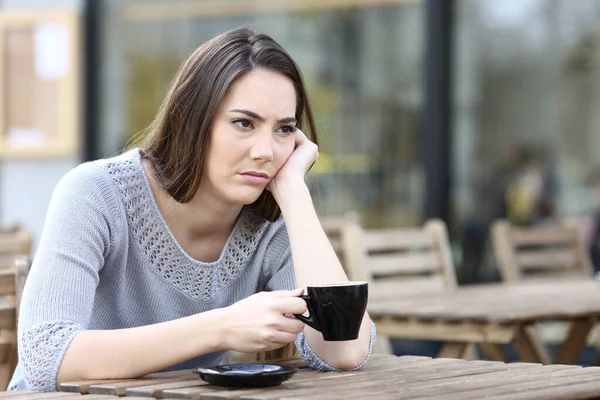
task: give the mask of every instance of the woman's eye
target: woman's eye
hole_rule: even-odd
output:
[[[295,132],[297,128],[293,126],[283,126],[278,129],[285,135],[289,135]]]
[[[241,128],[246,129],[252,128],[252,123],[250,120],[244,119],[239,119],[232,122]]]

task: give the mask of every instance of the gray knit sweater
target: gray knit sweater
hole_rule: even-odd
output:
[[[78,333],[87,329],[121,329],[158,323],[228,306],[257,292],[295,288],[289,241],[283,219],[271,223],[260,220],[250,210],[244,209],[218,260],[211,263],[199,262],[188,256],[178,244],[168,228],[156,203],[140,158],[140,151],[136,149],[114,158],[82,164],[67,174],[56,187],[49,208],[43,234],[24,290],[18,325],[19,364],[9,385],[9,390],[33,390],[54,391],[59,366],[69,344]],[[323,370],[333,369],[315,354],[301,332],[296,342],[299,352],[311,367]],[[218,364],[223,352],[205,355],[174,366],[170,370]],[[374,324],[372,328],[371,349],[375,338]]]

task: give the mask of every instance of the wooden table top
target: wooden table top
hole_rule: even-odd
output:
[[[367,367],[360,371],[323,373],[302,367],[291,379],[276,387],[257,389],[230,389],[212,386],[207,384],[190,371],[156,374],[141,379],[113,381],[77,382],[60,385],[62,391],[87,394],[82,399],[104,398],[99,396],[124,396],[128,398],[201,399],[307,399],[313,400],[358,398],[379,399],[476,399],[485,398],[518,400],[529,399],[583,399],[600,397],[600,367],[586,367],[562,365],[543,366],[539,364],[492,362],[410,356],[374,356]],[[20,400],[42,398],[35,394],[28,393]],[[68,393],[57,393],[64,396]]]
[[[591,280],[555,281],[510,284],[474,285],[453,291],[402,298],[370,300],[368,309],[371,316],[375,318],[384,317],[445,321],[464,321],[506,323],[535,321],[551,319],[571,319],[600,316],[600,281]]]

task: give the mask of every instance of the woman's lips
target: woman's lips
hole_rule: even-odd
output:
[[[266,174],[260,173],[250,172],[246,172],[248,173],[241,173],[240,175],[247,181],[254,184],[267,184],[270,180],[270,179]]]

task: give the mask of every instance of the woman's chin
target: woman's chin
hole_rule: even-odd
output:
[[[264,190],[265,189],[261,190],[256,189],[258,190],[248,191],[244,191],[244,193],[237,193],[234,197],[233,195],[234,201],[235,203],[243,205],[249,205],[255,202],[260,196],[263,192]]]

